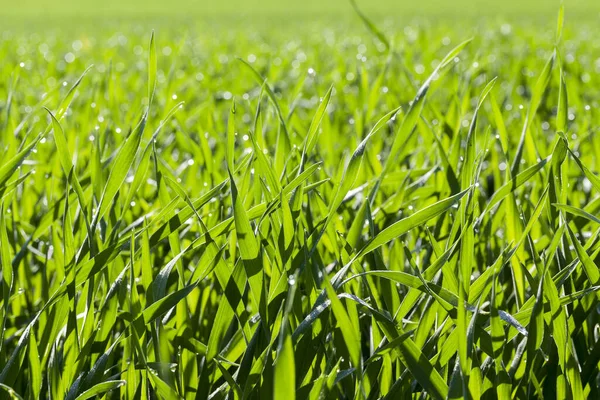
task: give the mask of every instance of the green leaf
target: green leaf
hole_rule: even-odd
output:
[[[92,225],[95,226],[98,221],[102,218],[111,205],[117,193],[121,188],[134,161],[147,120],[147,112],[142,117],[139,123],[120,148],[112,164],[109,176],[103,191],[96,213],[95,213]]]
[[[3,202],[0,202],[0,266],[2,269],[2,282],[3,304],[2,320],[0,327],[0,355],[3,347],[7,320],[10,314],[10,298],[13,287],[14,275],[14,270],[12,264],[13,259],[11,253],[7,229]]]
[[[197,283],[194,283],[183,288],[175,292],[169,294],[157,301],[156,301],[149,306],[144,309],[141,316],[143,319],[144,323],[148,324],[158,318],[176,305],[188,295],[197,285]]]
[[[559,10],[557,21],[556,39],[555,39],[557,44],[559,43],[562,37],[563,28],[564,22],[564,4],[561,3]]]
[[[356,259],[367,254],[416,227],[427,222],[451,208],[472,189],[468,188],[457,194],[429,206],[391,225],[383,230],[365,245],[358,253]]]
[[[230,174],[231,194],[232,200],[237,242],[246,272],[255,304],[260,305],[263,294],[264,276],[262,263],[260,257],[260,250],[259,243],[253,231],[242,200],[239,196],[233,177]]]
[[[592,215],[585,211],[579,208],[564,204],[554,203],[552,205],[557,208],[563,211],[567,212],[576,216],[582,217],[589,220],[590,221],[600,224],[600,220],[597,216]]]
[[[126,384],[126,381],[122,380],[110,380],[98,384],[80,394],[75,400],[86,400],[103,394],[107,392],[118,388]]]
[[[327,294],[331,303],[331,307],[336,319],[337,323],[341,330],[343,336],[343,340],[347,348],[350,355],[352,365],[356,368],[361,368],[362,362],[360,351],[360,333],[357,332],[357,327],[353,326],[353,325],[344,306],[338,297],[334,289],[327,279],[324,283]]]
[[[278,352],[277,358],[275,363],[274,380],[274,387],[273,391],[275,400],[294,400],[296,397],[296,387],[295,378],[296,374],[293,343],[289,333],[285,335],[282,348]]]
[[[532,137],[529,134],[529,127],[534,118],[541,103],[543,95],[549,83],[556,56],[556,51],[554,51],[544,67],[534,87],[521,135],[517,149],[511,168],[511,176],[514,177],[518,174],[518,172],[525,147],[527,144],[527,155],[529,159],[534,159],[534,145]]]
[[[229,116],[227,123],[227,145],[226,149],[227,157],[227,165],[230,170],[234,170],[234,163],[235,157],[234,153],[235,147],[235,133],[236,135],[235,126],[235,122],[236,106],[235,99],[233,99],[231,105]]]
[[[42,138],[44,134],[40,134],[27,145],[18,153],[10,159],[6,161],[0,161],[0,188],[3,188],[6,184],[6,183],[15,172],[19,168],[26,158]]]
[[[319,128],[327,110],[327,108],[330,102],[331,95],[333,90],[333,86],[330,86],[324,97],[321,100],[318,107],[312,120],[307,134],[305,138],[302,156],[302,163],[299,169],[299,174],[303,169],[304,161],[309,153],[311,153],[317,143]]]
[[[567,224],[566,228],[571,242],[575,248],[577,256],[578,256],[580,261],[583,265],[584,269],[589,280],[592,285],[597,285],[600,278],[600,272],[598,267],[590,257],[582,246],[579,241],[575,236],[570,227]]]
[[[561,68],[560,73],[560,80],[559,101],[556,120],[556,127],[558,132],[566,133],[567,129],[568,107],[568,97],[566,84],[563,71]]]
[[[11,399],[22,400],[24,399],[14,390],[14,389],[9,386],[2,383],[0,383],[0,389],[4,390],[8,395]]]
[[[148,71],[148,94],[149,104],[151,104],[153,99],[156,87],[157,67],[157,63],[156,48],[154,31],[152,31],[149,48]]]
[[[371,33],[378,38],[380,42],[384,44],[387,51],[391,47],[389,42],[383,33],[367,18],[365,14],[361,12],[357,5],[355,0],[349,0],[354,10],[361,19]]]

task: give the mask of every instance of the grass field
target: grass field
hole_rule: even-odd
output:
[[[194,6],[188,0],[146,3],[108,1],[100,5],[64,0],[53,3],[25,0],[0,10],[0,294],[0,398],[48,399],[296,399],[519,398],[600,398],[600,38],[600,3],[573,0],[562,7],[545,2],[422,2],[419,7],[380,0],[354,10],[351,2],[224,2]]]
[[[295,18],[308,15],[314,16],[353,15],[352,8],[348,0],[306,0],[299,2],[288,0],[230,0],[217,2],[188,0],[173,0],[169,2],[158,0],[106,0],[99,2],[88,0],[60,0],[52,2],[41,0],[24,0],[17,2],[3,0],[0,15],[16,15],[25,16],[38,15],[46,17],[64,16],[79,17],[83,14],[88,16],[116,18],[120,16],[132,17],[133,21],[144,15],[155,15],[165,19],[174,16],[181,15],[230,17],[236,15],[246,15],[256,18],[266,17],[276,15],[280,18]],[[536,15],[555,16],[560,4],[560,1],[530,0],[506,0],[502,1],[486,0],[458,0],[454,1],[424,0],[417,2],[386,0],[371,0],[359,2],[362,8],[371,15],[378,17],[397,15],[418,15],[426,17],[439,16],[446,18],[450,15],[470,17],[503,14],[513,17],[520,16],[528,19]],[[565,6],[572,17],[584,15],[597,18],[600,11],[600,4],[592,0],[566,0]]]

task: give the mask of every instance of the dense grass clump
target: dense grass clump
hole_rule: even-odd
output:
[[[472,41],[456,26],[424,22],[378,27],[357,9],[366,30],[359,24],[309,24],[279,31],[215,29],[209,38],[189,28],[184,36],[168,27],[149,40],[144,24],[84,34],[49,30],[39,33],[0,32],[0,266],[0,393],[7,397],[67,399],[110,398],[218,399],[535,398],[599,398],[600,260],[600,137],[598,133],[600,89],[597,31],[582,24],[563,30],[561,10],[558,27],[511,25],[488,20],[473,30]]]

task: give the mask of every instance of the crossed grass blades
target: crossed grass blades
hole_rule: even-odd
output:
[[[600,349],[598,317],[600,197],[597,91],[588,91],[592,63],[571,56],[590,45],[577,31],[563,44],[561,11],[556,35],[535,37],[537,50],[524,48],[529,33],[495,29],[455,46],[434,27],[413,26],[408,38],[387,36],[358,10],[372,37],[361,39],[342,28],[326,51],[305,54],[296,42],[275,48],[246,43],[255,54],[238,61],[226,56],[227,39],[206,55],[191,38],[150,40],[147,65],[139,46],[116,34],[97,65],[63,85],[52,77],[82,73],[86,65],[85,40],[78,42],[75,62],[46,62],[66,47],[66,37],[54,36],[39,52],[41,37],[21,38],[23,65],[15,56],[15,38],[4,40],[1,92],[0,241],[2,276],[0,313],[0,387],[5,398],[87,399],[92,398],[238,399],[421,398],[598,398]],[[43,80],[33,78],[43,65]]]

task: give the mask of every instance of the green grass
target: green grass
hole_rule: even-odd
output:
[[[560,17],[511,21],[489,15],[483,18],[384,20],[372,17],[265,22],[259,18],[240,25],[222,19],[195,25],[188,20],[96,20],[94,27],[40,20],[40,26],[19,26],[15,18],[0,35],[0,291],[0,397],[70,399],[107,398],[263,399],[532,398],[599,398],[600,273],[600,136],[600,67],[597,16],[570,20],[568,7],[564,28]]]

